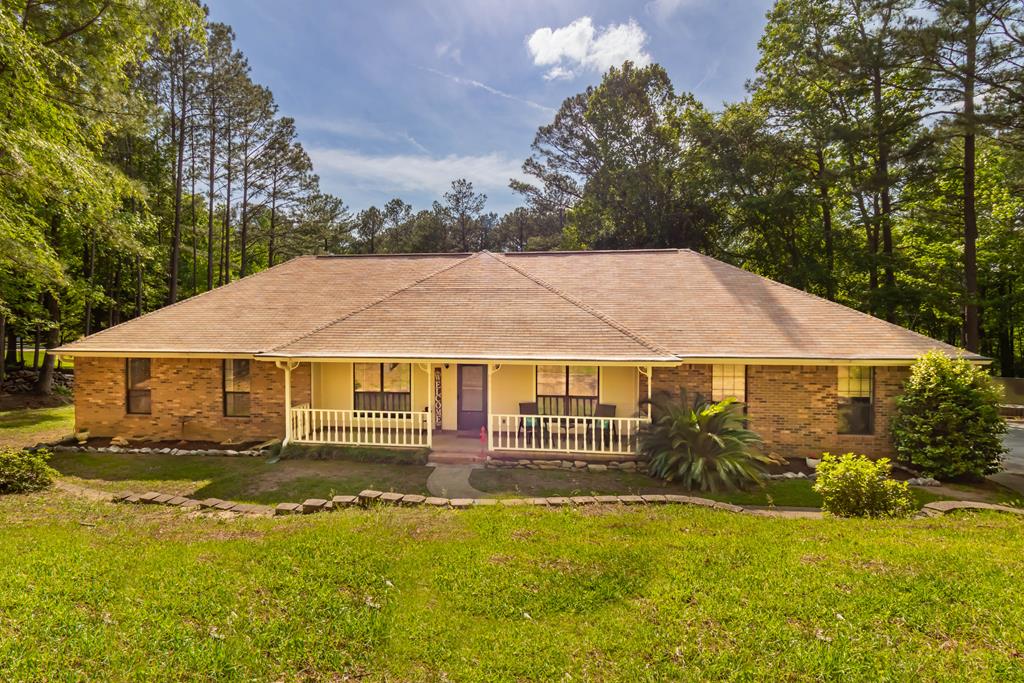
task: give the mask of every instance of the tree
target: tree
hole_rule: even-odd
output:
[[[385,229],[385,221],[384,216],[380,210],[376,206],[372,206],[367,209],[359,212],[356,218],[356,230],[362,242],[362,249],[369,254],[373,254],[377,253],[377,241]]]
[[[1011,27],[1024,20],[1024,7],[1009,0],[923,0],[927,19],[918,19],[919,51],[926,69],[932,78],[930,89],[940,103],[953,106],[943,113],[949,121],[942,127],[963,139],[962,175],[962,218],[964,305],[964,328],[963,343],[968,350],[977,352],[980,348],[979,299],[977,254],[978,218],[976,202],[977,138],[991,130],[1007,112],[998,106],[1009,95],[1011,102],[1015,93],[1013,82],[1019,78],[1024,55],[1024,42],[1016,42]],[[996,106],[976,105],[979,97],[992,97]]]
[[[434,212],[443,217],[449,227],[452,241],[461,252],[472,252],[474,243],[479,243],[478,235],[480,228],[479,221],[487,200],[486,195],[474,191],[473,184],[465,179],[458,179],[452,182],[451,189],[443,195],[444,204],[434,203]]]

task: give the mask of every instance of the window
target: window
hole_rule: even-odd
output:
[[[250,413],[250,396],[251,386],[250,359],[226,359],[223,364],[224,415],[230,417],[248,417]]]
[[[861,366],[840,366],[838,370],[838,415],[839,421],[838,430],[840,434],[873,434],[873,368]]]
[[[407,411],[411,410],[411,365],[407,363],[353,363],[354,408],[358,410]]]
[[[126,409],[129,414],[148,414],[152,413],[150,382],[151,375],[150,368],[150,358],[129,358],[126,362],[126,384],[127,388],[126,403]]]
[[[536,373],[536,389],[538,409],[541,414],[586,416],[593,415],[598,401],[599,387],[599,367],[593,366],[538,365]]]
[[[746,402],[746,366],[738,364],[714,364],[712,375],[712,401],[721,401],[727,398],[733,398],[740,402]]]

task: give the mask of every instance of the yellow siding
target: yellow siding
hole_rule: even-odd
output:
[[[637,369],[633,367],[602,367],[600,396],[601,403],[616,405],[616,417],[632,417],[638,410],[637,383]]]
[[[429,373],[429,366],[413,363],[411,369],[412,393],[412,401],[411,410],[416,411],[429,412],[430,408],[430,393],[432,378]]]
[[[328,362],[314,364],[314,368],[319,367],[319,373],[314,373],[315,390],[314,395],[314,408],[342,410],[353,409],[353,386],[352,363],[344,363]]]
[[[501,414],[514,414],[519,412],[519,402],[532,402],[535,398],[535,366],[523,365],[503,365],[491,375],[492,386],[491,391],[491,397],[492,401],[491,412]]]

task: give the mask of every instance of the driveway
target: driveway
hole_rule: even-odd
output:
[[[1016,474],[1024,475],[1024,423],[1017,422],[1010,423],[1008,432],[1004,439],[1005,444],[1009,450],[1004,461],[1005,471]]]
[[[1020,494],[1024,495],[1024,423],[1016,422],[1010,422],[1008,432],[1003,439],[1008,451],[1003,462],[1004,470],[989,477],[991,479],[1006,486]]]

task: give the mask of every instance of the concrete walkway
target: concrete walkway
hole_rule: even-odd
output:
[[[1018,422],[1009,424],[1008,432],[1004,438],[1004,443],[1008,450],[1003,464],[1005,469],[999,473],[988,477],[1024,496],[1024,424]]]
[[[469,465],[436,464],[426,483],[427,489],[434,496],[448,498],[487,498],[492,497],[490,494],[477,490],[469,482],[470,473],[479,466]]]

